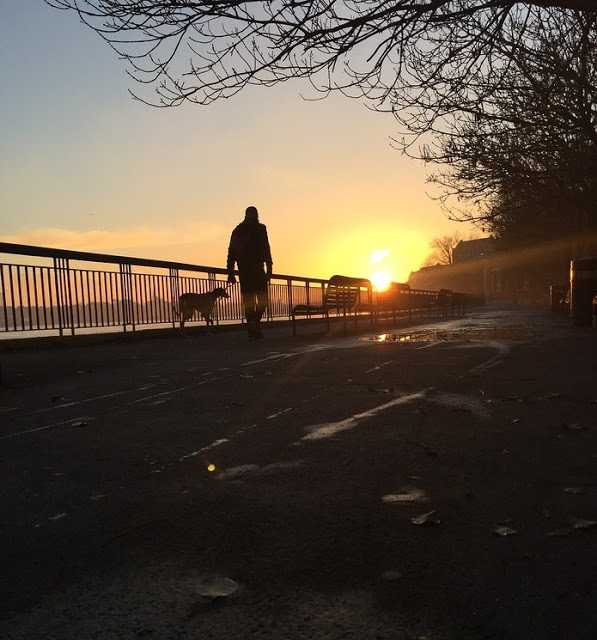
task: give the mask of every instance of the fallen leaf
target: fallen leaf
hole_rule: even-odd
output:
[[[586,429],[587,428],[583,425],[576,423],[568,424],[563,422],[562,427],[563,429],[571,431],[581,431]]]
[[[67,513],[63,512],[61,513],[55,514],[54,516],[50,516],[48,519],[52,521],[56,521],[61,519],[67,516]]]
[[[196,586],[196,590],[199,595],[203,597],[215,599],[230,596],[238,590],[239,586],[237,582],[227,577],[219,575],[203,575],[198,580]]]
[[[399,493],[393,494],[387,494],[382,497],[382,502],[387,503],[405,503],[424,502],[428,500],[427,493],[422,489],[415,487],[402,487]]]
[[[597,521],[583,519],[581,518],[571,518],[570,521],[573,529],[578,530],[583,530],[596,527],[597,525]]]
[[[503,526],[498,526],[493,529],[493,533],[501,537],[506,537],[518,534],[518,531],[515,529],[505,525]]]
[[[436,512],[434,509],[433,511],[427,512],[411,518],[410,521],[413,525],[420,526],[427,526],[438,525],[441,521],[435,517]]]

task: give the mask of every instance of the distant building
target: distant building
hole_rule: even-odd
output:
[[[499,278],[492,260],[495,253],[495,241],[492,237],[478,239],[459,242],[453,250],[453,265],[436,265],[422,268],[410,274],[409,281],[410,286],[414,288],[434,290],[447,289],[491,297],[499,287]]]
[[[452,253],[453,263],[464,262],[470,260],[476,260],[492,256],[495,252],[495,240],[489,236],[485,238],[481,238],[466,241],[464,240],[460,241],[454,248]]]
[[[412,288],[438,290],[443,288],[467,293],[482,294],[488,299],[505,299],[530,302],[545,302],[550,284],[565,285],[568,277],[569,261],[579,251],[560,239],[536,244],[529,243],[516,248],[505,248],[492,238],[488,237],[474,240],[462,241],[453,249],[453,264],[444,266],[439,265],[424,268],[412,273],[409,278],[409,283]]]

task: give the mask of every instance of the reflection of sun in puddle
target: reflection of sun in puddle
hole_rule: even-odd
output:
[[[409,334],[402,335],[383,333],[385,334],[380,334],[371,338],[375,342],[381,343],[388,342],[405,342],[411,340],[411,335]]]
[[[414,330],[407,333],[383,333],[371,336],[366,336],[363,340],[376,343],[430,342],[446,343],[451,342],[460,342],[477,344],[481,342],[494,342],[500,339],[516,341],[539,335],[530,328],[519,325],[503,325],[494,324],[486,326],[472,325],[449,329],[443,327]]]

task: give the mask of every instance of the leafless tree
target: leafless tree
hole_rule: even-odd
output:
[[[565,16],[551,14],[540,24],[535,24],[525,44],[525,55],[511,59],[500,85],[495,87],[491,98],[474,113],[462,114],[453,122],[449,134],[440,135],[426,150],[427,160],[440,166],[431,179],[443,189],[442,197],[453,218],[481,224],[509,243],[527,243],[555,237],[597,231],[597,65],[597,17],[578,14]]]
[[[470,103],[484,89],[471,85],[479,69],[499,74],[503,70],[494,48],[502,33],[511,31],[511,25],[541,20],[544,11],[597,12],[594,0],[532,0],[523,3],[507,0],[346,0],[340,3],[329,0],[277,0],[273,1],[201,0],[46,0],[51,6],[75,12],[128,62],[130,75],[139,83],[152,86],[157,93],[151,98],[142,91],[136,97],[157,106],[175,106],[187,101],[203,104],[230,97],[249,85],[273,85],[295,78],[307,78],[316,92],[326,95],[331,90],[366,99],[373,108],[394,110],[407,131],[415,136],[434,129],[457,101]],[[524,46],[524,35],[516,46]]]
[[[425,265],[429,266],[438,264],[445,265],[449,265],[453,264],[453,250],[463,238],[460,233],[457,232],[451,235],[446,235],[435,238],[430,242],[430,247],[432,250],[425,262]]]

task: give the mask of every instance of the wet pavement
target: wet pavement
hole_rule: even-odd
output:
[[[482,308],[464,318],[345,336],[302,335],[292,340],[287,328],[269,330],[265,342],[249,344],[240,332],[122,340],[87,346],[2,353],[5,385],[0,391],[0,427],[3,517],[0,529],[5,557],[0,635],[4,638],[330,638],[596,638],[597,620],[594,609],[597,568],[597,331],[570,328],[567,319],[519,307]]]

